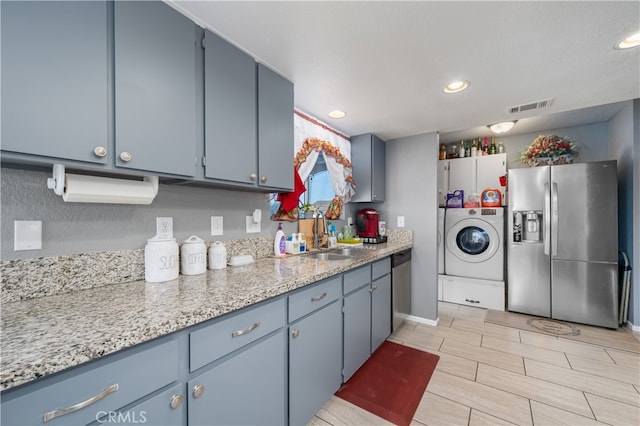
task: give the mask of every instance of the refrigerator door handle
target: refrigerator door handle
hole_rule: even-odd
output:
[[[551,253],[552,257],[557,255],[558,238],[558,186],[556,182],[552,182],[552,187],[551,197],[552,203],[552,225]]]
[[[544,207],[544,230],[543,234],[544,246],[544,255],[550,255],[550,239],[551,221],[550,217],[551,209],[551,199],[549,184],[545,182],[544,188],[545,192],[544,199],[545,204]]]

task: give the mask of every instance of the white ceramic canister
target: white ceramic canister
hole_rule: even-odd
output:
[[[205,241],[193,235],[183,242],[181,249],[181,272],[185,275],[196,275],[204,273],[206,269],[207,253]]]
[[[145,250],[145,280],[148,282],[159,282],[170,281],[178,278],[179,270],[179,248],[175,238],[170,238],[164,235],[158,235],[148,240]]]
[[[220,241],[216,241],[210,245],[209,250],[209,269],[221,269],[226,268],[227,264],[227,253],[225,245]]]

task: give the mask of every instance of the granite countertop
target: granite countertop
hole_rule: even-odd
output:
[[[199,276],[181,276],[173,281],[162,283],[148,283],[144,280],[111,285],[34,299],[3,304],[1,322],[2,338],[1,345],[0,390],[5,390],[182,329],[268,299],[411,247],[412,241],[403,241],[354,248],[351,258],[335,261],[319,260],[304,255],[279,258],[262,258],[249,265],[209,271]]]

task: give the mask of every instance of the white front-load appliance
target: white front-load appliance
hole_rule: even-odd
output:
[[[504,281],[504,208],[456,208],[447,210],[445,220],[445,270],[447,275],[480,279],[500,281]]]
[[[445,254],[444,245],[445,247],[444,238],[444,228],[445,216],[446,208],[439,208],[438,217],[438,274],[445,274]]]

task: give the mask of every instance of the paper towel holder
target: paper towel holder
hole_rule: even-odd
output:
[[[142,181],[137,181],[125,179],[76,175],[68,175],[74,177],[74,179],[90,179],[94,182],[98,182],[104,185],[96,185],[96,192],[82,197],[75,197],[69,196],[73,199],[67,199],[69,194],[66,191],[66,177],[65,166],[61,164],[53,164],[52,177],[47,179],[47,187],[53,190],[55,194],[62,196],[65,202],[107,203],[120,204],[151,204],[157,195],[159,187],[159,176],[150,176],[144,177]],[[99,188],[106,184],[115,185],[126,184],[129,189],[133,187],[141,191],[145,195],[134,197],[130,197],[112,193],[106,193]]]

